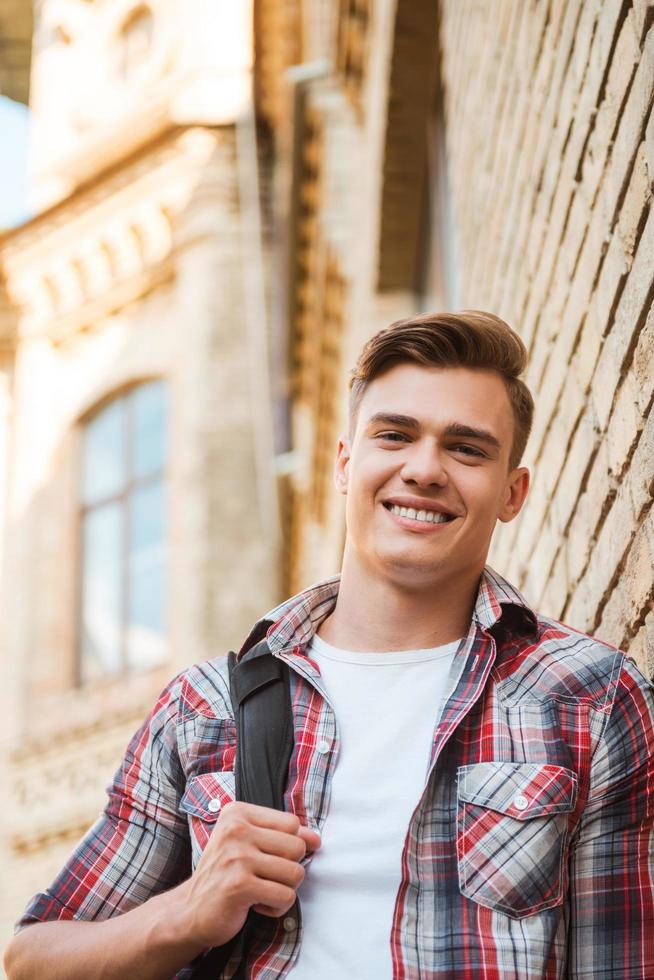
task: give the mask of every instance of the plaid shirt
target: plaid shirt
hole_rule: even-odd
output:
[[[523,980],[566,977],[605,980],[654,977],[654,914],[652,865],[654,705],[651,685],[621,651],[532,611],[520,593],[487,566],[482,576],[470,627],[455,656],[459,679],[436,722],[429,770],[407,830],[401,862],[401,880],[389,933],[394,980],[440,978],[451,980]],[[131,743],[109,790],[108,804],[48,891],[34,896],[18,925],[51,919],[101,919],[127,911],[187,877],[206,844],[221,806],[233,799],[235,738],[224,658],[191,667],[172,681]],[[339,751],[338,725],[322,689],[319,670],[305,652],[318,624],[332,609],[338,589],[337,577],[309,589],[274,610],[268,637],[270,649],[291,665],[295,737],[286,795],[287,809],[318,830],[328,817],[330,786]],[[268,980],[288,974],[297,956],[302,933],[300,908],[280,920],[266,920],[249,951],[246,973],[253,980]]]

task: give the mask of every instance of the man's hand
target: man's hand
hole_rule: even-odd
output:
[[[115,980],[133,976],[143,980],[165,980],[206,949],[224,944],[241,929],[250,907],[268,916],[280,916],[292,906],[305,872],[300,862],[307,852],[320,847],[320,834],[301,826],[297,816],[239,802],[226,805],[217,822],[193,876],[181,884],[155,896],[128,912],[100,921],[55,921],[39,923],[22,930],[10,943],[4,963],[9,980],[85,980],[95,976]]]
[[[178,889],[180,902],[185,906],[183,915],[187,937],[207,948],[224,944],[241,930],[251,906],[257,912],[274,917],[282,915],[295,903],[297,890],[304,877],[304,869],[300,862],[308,852],[320,847],[320,834],[300,825],[299,819],[294,815],[247,803],[235,802],[225,806],[217,822],[193,876]]]

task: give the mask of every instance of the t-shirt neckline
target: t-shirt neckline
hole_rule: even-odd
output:
[[[453,654],[461,642],[461,638],[446,644],[431,648],[396,651],[351,651],[335,647],[328,643],[315,633],[311,642],[311,649],[314,655],[333,661],[361,665],[378,666],[419,663],[438,660]]]

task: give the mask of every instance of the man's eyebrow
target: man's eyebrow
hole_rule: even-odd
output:
[[[487,430],[470,426],[464,423],[452,422],[446,426],[444,432],[445,436],[452,436],[470,438],[483,442],[501,451],[501,444],[497,437]],[[420,423],[416,418],[400,414],[379,412],[372,415],[368,421],[367,426],[373,426],[377,424],[394,425],[416,430],[420,428]]]
[[[368,427],[378,424],[396,425],[408,428],[416,429],[420,428],[420,422],[415,418],[400,414],[379,412],[371,416],[367,422]]]
[[[473,427],[467,425],[462,423],[450,423],[445,430],[445,435],[472,438],[484,442],[501,451],[501,444],[497,437],[487,430]]]

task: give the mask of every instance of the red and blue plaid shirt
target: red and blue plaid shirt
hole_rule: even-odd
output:
[[[653,797],[654,753],[654,700],[650,683],[621,651],[532,611],[518,591],[487,566],[482,576],[469,630],[457,649],[458,682],[442,708],[434,706],[435,726],[430,766],[406,834],[393,920],[389,928],[394,980],[531,980],[562,977],[619,980],[654,977]],[[125,912],[187,877],[201,854],[222,805],[234,798],[235,731],[228,691],[226,661],[221,658],[191,667],[171,682],[132,741],[111,786],[105,812],[90,829],[50,888],[32,899],[18,926],[49,919],[102,919]],[[321,688],[320,672],[305,652],[318,624],[332,609],[338,589],[337,577],[307,590],[268,614],[274,622],[268,633],[269,649],[291,666],[295,737],[286,795],[287,809],[318,830],[328,818],[330,786],[339,751],[337,722]],[[266,921],[248,951],[246,975],[254,980],[271,980],[290,972],[302,940],[301,909],[296,914]]]

